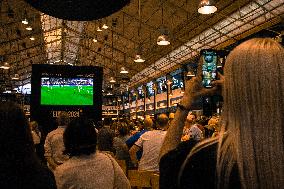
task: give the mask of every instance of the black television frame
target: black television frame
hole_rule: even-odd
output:
[[[83,116],[94,121],[94,122],[101,121],[102,117],[102,89],[103,71],[103,67],[91,66],[79,66],[59,65],[37,64],[32,65],[31,88],[31,104],[30,110],[31,116],[31,120],[35,120],[45,129],[49,131],[52,130],[52,127],[56,127],[55,119],[53,113],[61,111],[74,112],[78,112],[79,116]],[[66,78],[91,77],[93,78],[93,105],[41,105],[41,78],[46,76],[47,77],[62,77]]]

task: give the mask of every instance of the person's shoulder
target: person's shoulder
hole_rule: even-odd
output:
[[[216,174],[216,161],[217,157],[218,139],[213,137],[212,139],[208,139],[203,141],[199,143],[195,146],[193,148],[190,152],[186,157],[181,168],[179,173],[180,177],[180,184],[181,188],[214,188],[216,180],[215,178]],[[205,183],[203,178],[207,178]]]
[[[187,140],[189,141],[184,141],[179,144],[176,148],[172,150],[167,153],[162,157],[161,158],[161,162],[167,162],[171,160],[174,161],[178,161],[179,159],[182,163],[184,161],[186,157],[192,149],[197,143],[197,141],[191,140]]]
[[[201,142],[196,145],[191,151],[189,157],[190,155],[191,159],[196,159],[211,158],[215,159],[216,157],[218,145],[218,137],[213,138],[209,139],[208,139]]]
[[[56,135],[56,129],[51,131],[47,134],[46,139],[47,139],[51,138],[55,133]]]
[[[147,140],[156,135],[157,135],[157,130],[153,130],[145,132],[139,137],[146,140]]]

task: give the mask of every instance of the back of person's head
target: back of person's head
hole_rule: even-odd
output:
[[[187,121],[190,123],[193,123],[195,121],[196,117],[196,115],[192,112],[190,112],[187,117],[186,120]]]
[[[165,114],[162,114],[158,115],[158,116],[156,120],[156,123],[158,128],[166,128],[168,126],[168,122],[169,120],[167,115]]]
[[[197,124],[196,124],[189,129],[189,133],[190,139],[195,141],[199,141],[203,138],[202,134],[202,130],[199,128]]]
[[[84,154],[88,155],[95,152],[96,150],[97,138],[97,134],[94,126],[92,122],[85,118],[77,118],[73,120],[72,120],[67,127],[64,132],[63,137],[65,149],[64,153],[69,155],[72,156],[78,156]]]
[[[1,102],[0,111],[0,149],[1,153],[5,153],[7,154],[11,153],[15,154],[28,153],[28,152],[33,150],[33,143],[30,129],[28,123],[28,122],[22,110],[19,106],[14,103],[10,102]]]
[[[118,132],[120,136],[125,136],[129,134],[129,130],[127,124],[125,122],[121,122],[118,126]]]
[[[103,125],[106,126],[110,126],[112,123],[112,119],[109,117],[105,117],[103,121]]]
[[[223,176],[228,175],[233,162],[237,163],[243,188],[281,188],[284,184],[284,147],[283,143],[284,129],[284,69],[284,51],[280,44],[271,39],[251,39],[241,44],[232,51],[227,58],[224,71],[225,77],[223,89],[224,102],[223,119],[225,126],[221,133],[222,141],[218,156],[218,177],[223,179],[219,185],[226,184],[228,177],[224,180]],[[224,129],[228,130],[227,135],[223,135]]]
[[[169,119],[172,120],[170,119],[174,119],[175,113],[172,113],[172,111],[169,115]]]
[[[57,117],[57,122],[59,126],[66,126],[70,123],[70,119],[69,114],[65,111],[61,111],[59,114],[58,119]]]
[[[151,128],[152,130],[153,124],[153,119],[152,121],[151,117],[147,116],[144,120],[144,124],[142,125],[144,125],[144,129],[150,130]]]
[[[209,125],[217,125],[219,122],[219,118],[215,116],[213,116],[209,119],[208,124]]]
[[[113,140],[115,136],[115,132],[109,128],[105,127],[103,127],[103,128],[99,130],[98,135],[98,149],[101,151],[109,151],[113,152],[114,150],[113,144]]]

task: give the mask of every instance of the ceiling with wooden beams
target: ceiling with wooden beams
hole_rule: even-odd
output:
[[[218,10],[215,14],[207,15],[202,15],[197,12],[199,0],[131,0],[129,5],[128,5],[116,13],[103,19],[91,21],[69,21],[55,18],[47,15],[36,10],[30,6],[23,0],[1,0],[0,5],[1,14],[0,19],[0,54],[3,58],[2,62],[8,62],[12,67],[8,70],[1,70],[0,82],[3,90],[3,86],[13,84],[20,85],[25,84],[30,82],[31,64],[47,64],[70,65],[82,66],[83,65],[100,66],[104,67],[104,83],[107,87],[110,77],[115,77],[118,83],[128,83],[131,78],[160,59],[217,23],[223,20],[246,5],[259,2],[248,0],[221,0],[215,1]],[[161,26],[165,27],[169,30],[171,44],[168,46],[157,46],[157,38],[161,33]],[[142,49],[142,55],[146,61],[143,63],[135,63],[134,58],[138,49]],[[19,74],[20,80],[16,82],[12,82],[10,78],[15,74]],[[128,74],[120,74],[121,67],[125,67],[129,72]],[[109,28],[97,31],[98,27],[102,27],[105,23]],[[27,18],[28,24],[23,24],[22,20]],[[27,26],[32,26],[32,31],[26,30]],[[34,36],[34,40],[30,39]]]

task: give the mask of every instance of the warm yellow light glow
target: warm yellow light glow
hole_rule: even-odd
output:
[[[5,69],[6,70],[10,69],[10,67],[9,63],[5,62],[4,64],[0,66],[1,69]]]
[[[102,28],[104,29],[108,29],[108,26],[105,24],[103,24]]]
[[[138,63],[142,63],[146,61],[140,56],[142,55],[137,54],[135,57],[134,62]]]
[[[32,29],[32,27],[31,26],[27,26],[26,29],[26,30],[31,31]]]
[[[169,45],[170,43],[170,42],[167,35],[160,35],[157,40],[157,44],[163,46]]]
[[[201,14],[211,14],[217,11],[217,7],[214,5],[214,1],[212,0],[201,0],[199,5],[198,12]]]
[[[28,24],[28,20],[27,19],[23,19],[25,20],[22,20],[22,23],[26,25]]]
[[[120,73],[125,74],[129,73],[128,72],[124,67],[121,67],[121,69]]]

